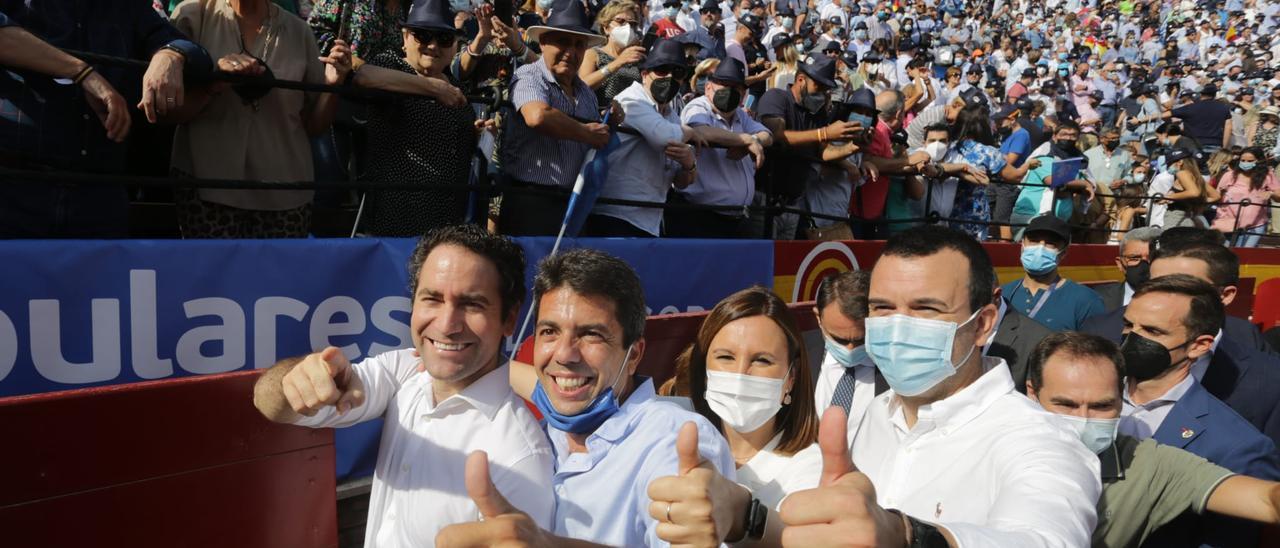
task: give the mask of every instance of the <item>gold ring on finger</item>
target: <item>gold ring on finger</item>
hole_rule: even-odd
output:
[[[665,515],[665,521],[669,523],[671,523],[672,522],[671,518],[670,513],[672,507],[672,503],[668,502],[667,505]]]

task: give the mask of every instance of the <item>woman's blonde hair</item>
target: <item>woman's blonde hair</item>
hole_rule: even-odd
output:
[[[634,0],[611,0],[599,13],[596,20],[596,24],[600,32],[606,32],[607,25],[620,13],[629,12],[639,20],[640,14],[638,7]]]
[[[705,76],[709,77],[711,73],[715,71],[721,60],[714,58],[707,58],[697,64],[689,80],[690,89],[696,89],[697,80]]]
[[[1230,167],[1232,156],[1229,150],[1223,149],[1213,154],[1207,162],[1207,166],[1211,180],[1216,180]]]

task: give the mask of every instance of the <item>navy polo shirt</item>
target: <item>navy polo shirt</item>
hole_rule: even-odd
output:
[[[1004,299],[1009,306],[1054,331],[1068,331],[1077,330],[1085,318],[1105,312],[1105,306],[1100,296],[1093,290],[1069,280],[1063,279],[1053,290],[1045,302],[1033,316],[1031,312],[1047,289],[1043,289],[1033,293],[1023,286],[1023,279],[1019,279],[1002,286]]]

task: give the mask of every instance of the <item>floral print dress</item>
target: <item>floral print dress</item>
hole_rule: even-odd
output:
[[[975,237],[979,241],[984,241],[988,238],[989,225],[963,221],[977,221],[984,223],[991,222],[991,213],[985,185],[971,184],[961,180],[958,187],[950,226],[964,231]],[[967,139],[956,146],[956,151],[960,153],[964,162],[983,169],[991,180],[997,179],[1001,170],[1005,167],[1006,163],[998,148],[986,145]]]

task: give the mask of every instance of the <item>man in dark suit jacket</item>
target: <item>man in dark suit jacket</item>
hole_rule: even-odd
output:
[[[1226,316],[1211,359],[1200,381],[1211,394],[1228,405],[1276,443],[1280,445],[1280,400],[1274,392],[1280,384],[1280,357],[1272,353],[1256,326],[1241,318]],[[1151,275],[1187,274],[1208,282],[1218,290],[1224,307],[1235,297],[1238,266],[1238,258],[1227,248],[1214,244],[1191,244],[1177,247],[1161,247],[1152,256]],[[1087,320],[1080,329],[1084,332],[1099,335],[1119,343],[1123,326],[1125,307]]]
[[[1139,439],[1152,438],[1161,443],[1181,448],[1235,472],[1272,480],[1280,479],[1280,460],[1275,443],[1224,403],[1211,395],[1193,376],[1193,364],[1212,350],[1225,313],[1217,289],[1203,281],[1188,275],[1170,275],[1154,278],[1136,293],[1125,315],[1130,325],[1122,351],[1128,377],[1119,432]],[[1174,546],[1202,542],[1216,546],[1251,546],[1257,543],[1257,530],[1242,522],[1228,522],[1219,517],[1194,518],[1166,525],[1146,542],[1150,546]]]
[[[1158,227],[1142,227],[1128,231],[1121,242],[1119,253],[1115,261],[1116,266],[1124,276],[1124,281],[1090,286],[1102,297],[1106,311],[1113,311],[1127,304],[1126,294],[1130,294],[1149,278],[1150,252],[1151,243],[1162,233]]]
[[[1026,391],[1027,361],[1036,345],[1054,332],[1041,324],[1025,316],[1012,307],[1005,305],[1001,307],[1003,314],[998,324],[994,338],[986,350],[987,356],[1003,358],[1008,365],[1016,387],[1021,393]]]

